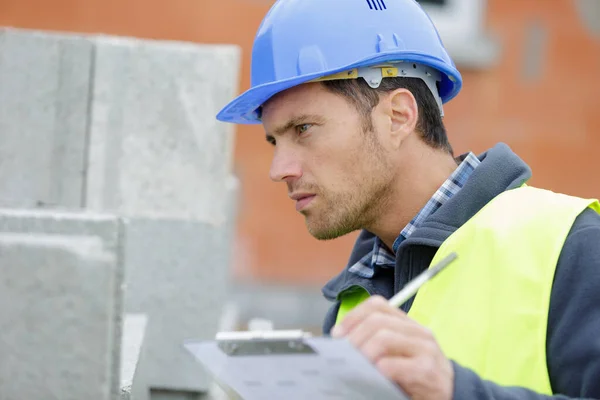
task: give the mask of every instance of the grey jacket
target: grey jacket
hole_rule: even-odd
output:
[[[577,218],[565,242],[558,263],[551,295],[546,348],[548,369],[554,396],[544,396],[524,388],[500,386],[482,379],[472,371],[453,361],[455,374],[454,399],[493,399],[497,400],[536,399],[600,398],[600,215],[589,208]],[[492,199],[502,192],[519,186],[531,177],[530,168],[504,144],[499,144],[478,157],[482,162],[473,173],[461,191],[453,197],[432,215],[401,244],[396,255],[395,270],[379,268],[372,279],[362,278],[348,271],[350,267],[372,249],[374,236],[366,231],[361,232],[352,251],[347,268],[322,289],[323,295],[334,303],[325,318],[323,330],[328,335],[334,323],[339,308],[338,293],[357,284],[373,295],[377,294],[389,298],[413,278],[428,267],[439,246],[455,231]],[[402,307],[407,313],[412,304],[413,297]]]

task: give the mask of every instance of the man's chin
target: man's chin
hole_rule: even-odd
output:
[[[323,241],[336,239],[340,237],[344,236],[356,230],[357,229],[337,229],[329,227],[316,227],[311,225],[307,218],[306,224],[309,234],[318,240]]]

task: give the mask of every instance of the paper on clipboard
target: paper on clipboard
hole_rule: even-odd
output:
[[[243,340],[228,348],[218,341],[187,342],[185,346],[215,379],[232,399],[257,400],[276,399],[297,400],[338,399],[359,400],[403,400],[408,398],[398,386],[381,375],[373,365],[345,339],[317,338],[306,337],[301,339],[270,341]],[[233,347],[239,351],[235,354],[230,351]]]

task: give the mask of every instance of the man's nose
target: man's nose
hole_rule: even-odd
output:
[[[299,158],[293,151],[282,148],[276,148],[270,168],[270,178],[275,182],[287,182],[302,177],[302,170]]]

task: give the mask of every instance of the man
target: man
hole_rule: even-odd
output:
[[[255,39],[252,61],[252,87],[220,111],[219,120],[237,123],[262,123],[274,151],[270,177],[285,184],[311,235],[325,241],[362,229],[346,269],[322,289],[334,304],[325,320],[324,333],[347,338],[385,374],[414,399],[523,399],[600,397],[600,203],[527,187],[530,170],[506,145],[500,144],[478,157],[471,153],[455,158],[442,122],[443,104],[457,95],[463,82],[429,18],[413,0],[386,0],[374,8],[372,2],[361,0],[278,0],[266,16]],[[451,252],[456,252],[459,258],[398,310],[385,302],[413,278]]]

